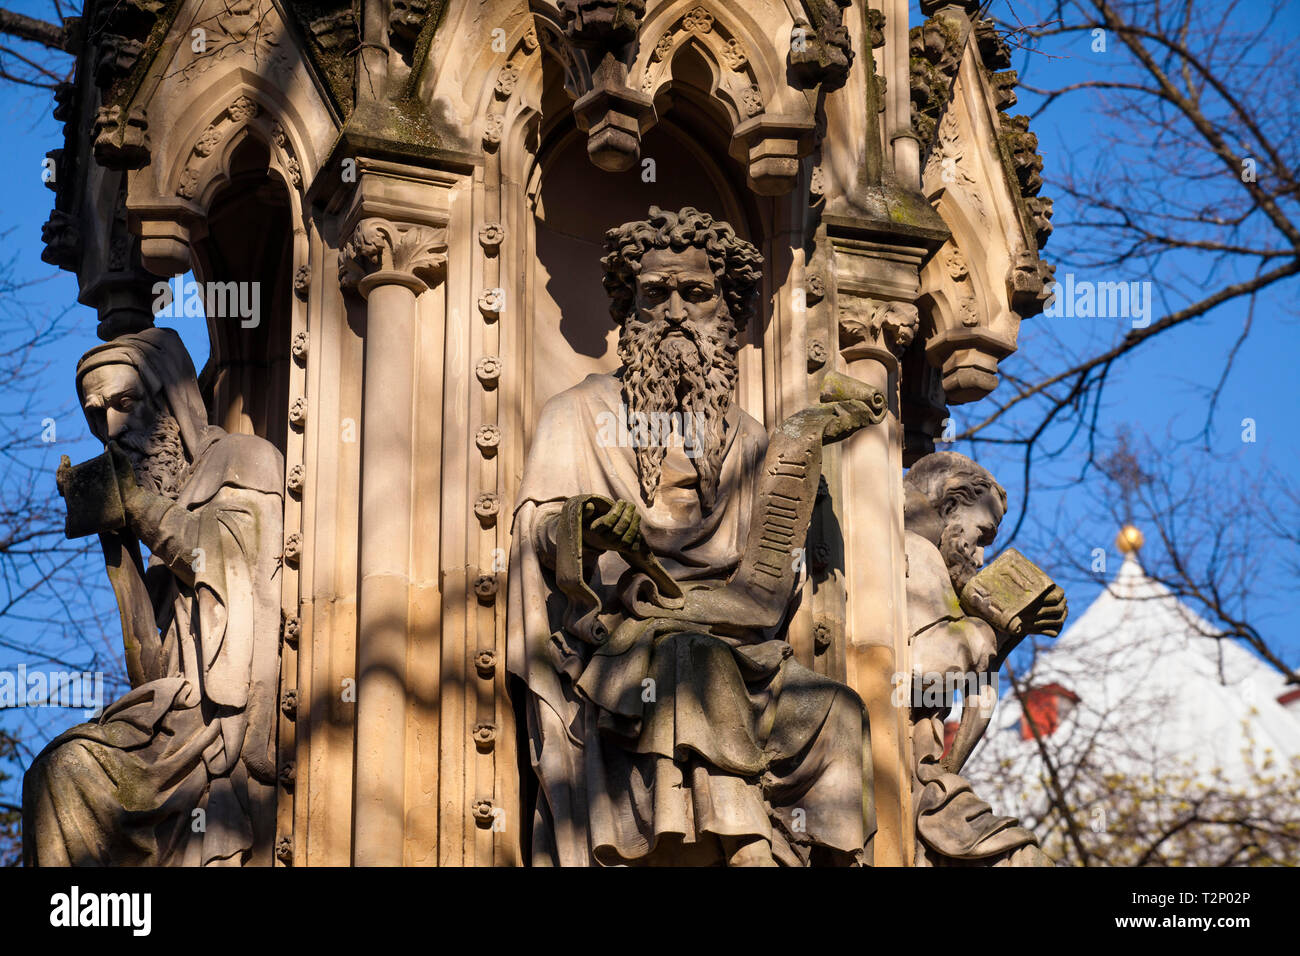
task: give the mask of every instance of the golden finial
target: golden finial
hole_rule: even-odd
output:
[[[1122,553],[1135,553],[1144,545],[1144,536],[1138,528],[1131,523],[1125,525],[1118,534],[1116,540],[1116,546]]]

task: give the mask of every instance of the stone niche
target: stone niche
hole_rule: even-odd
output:
[[[579,131],[572,131],[556,143],[553,154],[542,159],[539,187],[533,204],[537,245],[532,278],[536,304],[533,313],[534,346],[529,373],[534,379],[530,402],[539,410],[548,398],[594,372],[607,372],[618,364],[615,350],[616,330],[610,318],[608,297],[601,284],[601,270],[594,266],[604,253],[604,234],[611,225],[644,217],[651,204],[725,211],[717,215],[736,226],[743,237],[753,237],[743,195],[737,195],[717,163],[688,133],[666,120],[647,133],[642,145],[643,157],[655,159],[655,182],[645,182],[637,175],[604,172],[583,161],[585,145]],[[742,367],[741,394],[762,395],[762,384],[748,378],[762,373],[750,363]],[[590,216],[593,207],[610,211],[607,220]],[[748,411],[761,419],[764,410],[761,401]],[[762,345],[750,335],[747,353]]]

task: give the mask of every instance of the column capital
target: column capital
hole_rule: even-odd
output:
[[[393,284],[405,286],[418,294],[437,284],[445,273],[447,240],[447,228],[407,223],[399,223],[376,217],[360,219],[340,249],[339,280],[344,290],[356,290],[365,297],[377,285]]]
[[[876,358],[891,368],[896,367],[896,359],[912,342],[919,327],[919,310],[912,302],[885,300],[849,293],[840,295],[838,303],[838,333],[840,352],[848,362],[861,358]]]
[[[831,236],[838,346],[844,360],[874,359],[891,372],[899,371],[898,358],[911,344],[919,330],[919,314],[916,302],[920,287],[920,268],[927,249],[918,241],[893,241],[868,229],[837,229]]]

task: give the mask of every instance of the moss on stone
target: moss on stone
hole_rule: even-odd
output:
[[[157,12],[153,26],[145,40],[139,57],[130,72],[113,83],[103,98],[103,106],[120,105],[124,111],[131,105],[163,46],[163,42],[185,0],[171,0]]]

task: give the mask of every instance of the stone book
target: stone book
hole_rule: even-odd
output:
[[[71,539],[85,536],[99,532],[120,530],[126,525],[125,513],[117,482],[113,461],[110,453],[106,452],[74,467],[67,456],[63,456],[56,479],[58,489],[65,501],[67,510],[65,529],[66,536]]]
[[[1036,565],[1014,548],[1007,548],[991,563],[979,571],[966,585],[961,594],[961,605],[969,612],[985,620],[999,630],[1008,633],[1018,633],[1025,614],[1040,602],[1054,586],[1053,580]]]

